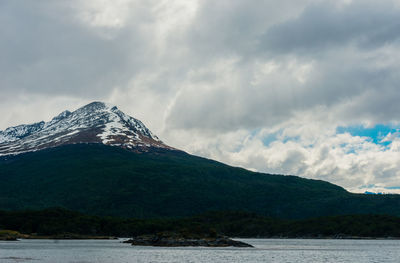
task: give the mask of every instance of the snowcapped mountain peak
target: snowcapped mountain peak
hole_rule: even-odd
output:
[[[147,151],[152,147],[173,149],[165,144],[156,136],[139,120],[129,116],[119,110],[116,106],[107,104],[102,102],[92,102],[72,112],[66,110],[61,113],[48,122],[40,122],[28,125],[21,125],[8,128],[4,131],[0,131],[0,155],[16,154],[25,152],[34,151],[67,144],[86,143],[101,143],[106,145],[117,146],[134,151],[140,152]]]
[[[94,112],[103,110],[108,109],[110,109],[112,106],[103,102],[96,101],[91,103],[90,103],[82,107],[77,110],[79,112],[84,111],[88,112],[92,111]]]

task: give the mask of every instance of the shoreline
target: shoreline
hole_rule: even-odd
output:
[[[209,238],[209,236],[189,235],[183,236],[175,233],[171,234],[160,233],[156,234],[150,234],[138,236],[122,236],[90,235],[84,235],[73,233],[69,233],[53,235],[37,235],[37,233],[28,234],[24,234],[17,231],[9,230],[1,230],[0,241],[16,241],[22,239],[32,239],[55,240],[112,240],[129,239],[134,240],[134,239],[152,236],[154,237],[187,239],[191,237],[193,239]],[[253,236],[255,237],[247,236],[237,236],[231,237],[227,235],[220,235],[217,237],[222,237],[230,239],[234,239],[238,240],[243,239],[279,239],[283,240],[288,239],[309,239],[324,240],[322,239],[331,240],[400,240],[400,237],[392,236],[370,237],[372,236],[356,236],[340,234],[333,235],[325,236],[320,235],[316,236],[309,235],[301,236],[285,236],[281,235],[273,236]]]
[[[268,239],[273,240],[291,240],[289,239],[296,240],[400,240],[400,237],[230,237],[231,239],[236,240],[245,240],[249,239],[262,240]],[[18,238],[18,240],[122,240],[126,239],[127,240],[131,239],[131,237],[107,237],[103,236],[95,237],[97,236],[88,237],[66,238],[46,236],[37,236],[33,237]],[[1,242],[6,240],[0,240]]]

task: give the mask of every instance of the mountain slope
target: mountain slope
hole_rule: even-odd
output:
[[[383,213],[400,215],[400,199],[397,195],[377,196],[352,194],[337,186],[323,181],[309,180],[293,176],[271,175],[251,172],[244,169],[232,167],[210,160],[190,155],[183,152],[154,147],[147,152],[137,153],[124,149],[98,144],[78,144],[50,148],[45,150],[0,158],[0,209],[12,210],[30,208],[37,209],[59,206],[92,214],[132,217],[186,216],[212,210],[244,210],[277,217],[292,218],[303,218],[315,216],[362,213]]]
[[[400,216],[400,196],[376,196],[351,194],[340,187],[323,181],[309,180],[293,176],[272,175],[251,172],[244,169],[232,167],[210,160],[190,155],[168,146],[158,139],[142,122],[123,113],[116,107],[100,102],[94,102],[72,112],[64,111],[50,121],[12,127],[0,132],[0,209],[39,209],[58,206],[91,214],[133,217],[186,216],[212,210],[243,210],[276,217],[297,218],[356,213],[386,213]]]
[[[0,156],[35,151],[52,147],[69,144],[84,143],[99,143],[116,146],[137,151],[145,151],[150,147],[171,148],[162,142],[140,121],[125,114],[115,106],[108,105],[102,102],[93,102],[72,112],[66,111],[63,112],[48,122],[40,122],[28,125],[22,125],[8,128],[4,131],[0,131]]]

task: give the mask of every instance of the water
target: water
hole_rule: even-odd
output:
[[[121,243],[121,240],[63,240],[59,241],[47,240],[24,240],[16,242],[0,242],[0,263],[17,262],[81,263],[98,262],[106,263],[131,262],[161,262],[165,263],[176,262],[188,262],[192,263],[203,262],[292,262],[300,263],[321,262],[347,262],[351,263],[366,262],[391,262],[400,263],[400,240],[317,240],[295,239],[239,239],[255,246],[255,248],[200,248],[196,247],[182,248],[170,248],[136,247]]]

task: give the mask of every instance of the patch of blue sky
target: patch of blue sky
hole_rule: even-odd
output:
[[[348,154],[357,154],[356,148],[352,147],[342,147],[345,149],[345,153]]]
[[[338,134],[348,133],[354,136],[367,137],[371,142],[385,146],[389,145],[392,141],[386,141],[382,142],[382,141],[389,133],[394,134],[399,132],[399,127],[395,127],[391,125],[390,125],[379,124],[371,128],[367,128],[362,125],[349,126],[345,127],[341,126],[337,127],[336,132]]]
[[[249,132],[248,137],[250,140],[257,136],[260,132],[261,130],[259,127],[258,129],[254,129],[250,131]],[[237,153],[241,151],[243,149],[244,145],[243,143],[236,145],[232,151],[232,152]]]
[[[300,141],[300,136],[295,136],[293,137],[284,137],[282,141],[284,143],[291,141]]]
[[[390,187],[385,187],[385,189],[391,190],[400,189],[400,186],[394,186]]]
[[[354,136],[366,137],[370,141],[376,144],[384,146],[388,146],[391,142],[390,140],[382,141],[387,135],[392,134],[398,134],[399,137],[400,131],[400,126],[387,125],[379,124],[371,128],[368,128],[362,125],[345,126],[341,126],[337,127],[336,132],[338,134],[348,133]],[[291,137],[287,136],[282,139],[282,131],[276,132],[265,135],[262,139],[263,144],[268,147],[272,143],[279,140],[283,143],[286,143],[290,141],[299,141],[301,137],[297,136]],[[347,147],[347,153],[356,153],[357,150],[342,143],[341,147],[345,148]],[[251,134],[252,137],[257,134],[260,130],[254,130]],[[309,146],[312,147],[312,145]]]
[[[355,147],[352,146],[347,143],[343,143],[338,146],[343,149],[344,149],[346,154],[356,154],[356,150]]]
[[[249,135],[251,139],[252,138],[255,137],[257,135],[261,132],[261,128],[259,128],[251,130]]]
[[[277,135],[278,137],[278,133],[272,133],[270,134],[269,134],[263,137],[262,140],[264,146],[268,146],[273,142],[278,140]]]
[[[286,136],[282,138],[282,131],[278,131],[280,132],[272,133],[268,134],[262,138],[262,143],[263,141],[264,146],[268,146],[273,142],[278,140],[283,143],[286,143],[290,141],[298,141],[300,140],[300,136],[296,136],[290,137],[291,136]]]

